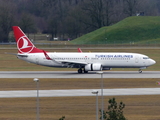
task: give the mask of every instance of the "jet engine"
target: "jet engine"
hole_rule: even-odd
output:
[[[98,63],[93,63],[95,64],[89,64],[85,65],[85,71],[101,71],[102,69],[102,65]]]

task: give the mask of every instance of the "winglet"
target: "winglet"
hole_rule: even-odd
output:
[[[82,53],[82,52],[81,48],[78,48],[78,52]]]
[[[46,52],[46,51],[43,50],[43,52],[47,60],[52,60]]]

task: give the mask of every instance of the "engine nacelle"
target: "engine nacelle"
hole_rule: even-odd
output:
[[[102,69],[102,65],[98,63],[93,63],[95,64],[89,64],[85,65],[85,71],[101,71]]]

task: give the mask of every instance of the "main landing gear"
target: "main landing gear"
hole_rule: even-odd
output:
[[[79,70],[78,68],[78,73],[88,73],[88,71],[84,71],[86,70],[81,68]]]

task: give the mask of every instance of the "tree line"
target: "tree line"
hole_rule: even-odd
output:
[[[74,39],[82,35],[90,32],[100,28],[104,26],[109,26],[116,23],[121,20],[127,17],[132,16],[141,15],[150,16],[160,16],[160,0],[0,0],[0,42],[9,42],[9,34],[12,29],[12,25],[17,25],[21,27],[22,30],[26,33],[35,33],[39,32],[41,33],[50,34],[52,40],[55,37],[59,37],[60,40],[64,40],[68,38]]]

